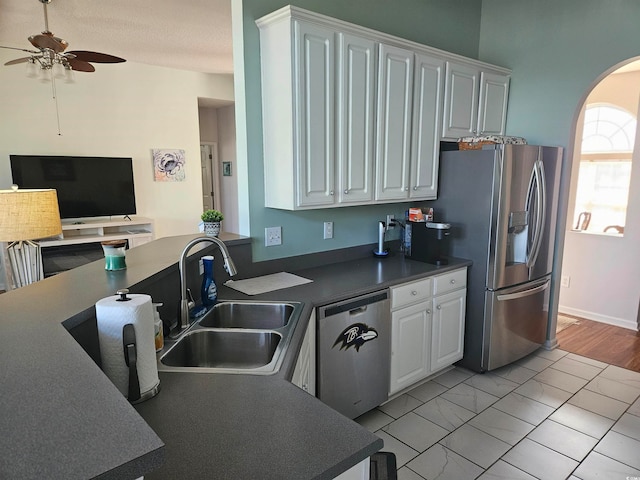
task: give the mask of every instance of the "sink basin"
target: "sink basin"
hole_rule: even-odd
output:
[[[227,368],[239,369],[256,368],[264,366],[271,362],[282,337],[279,333],[268,331],[261,332],[253,331],[234,331],[194,330],[185,334],[167,354],[162,357],[161,362],[167,366],[184,367]]]
[[[223,302],[215,305],[199,322],[202,327],[225,328],[266,329],[278,329],[287,325],[294,310],[294,306],[286,303],[265,303],[243,302]]]
[[[221,301],[176,338],[166,339],[165,348],[157,357],[158,371],[206,373],[221,373],[269,375],[279,371],[304,304],[297,302],[244,301]]]

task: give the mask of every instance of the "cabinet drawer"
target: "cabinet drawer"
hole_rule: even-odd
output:
[[[414,304],[425,300],[431,297],[431,290],[432,278],[427,278],[422,280],[391,288],[391,308],[394,309]]]
[[[467,283],[467,273],[466,268],[458,270],[449,273],[433,277],[433,294],[438,295],[463,288],[465,288]]]

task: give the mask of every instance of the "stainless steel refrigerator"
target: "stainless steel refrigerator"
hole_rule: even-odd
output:
[[[450,239],[451,255],[471,259],[473,263],[469,270],[464,356],[459,364],[475,371],[493,370],[517,360],[536,350],[546,339],[549,304],[549,289],[552,270],[562,152],[562,148],[528,145],[491,145],[481,150],[445,151],[441,152],[438,200],[429,203],[434,209],[435,220],[452,224]]]

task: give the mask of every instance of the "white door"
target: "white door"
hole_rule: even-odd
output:
[[[413,51],[381,44],[379,50],[377,109],[376,184],[375,200],[402,200],[408,198],[411,127],[411,117],[413,93],[413,70],[414,56]]]
[[[505,130],[510,76],[506,75],[495,74],[487,72],[482,72],[480,78],[480,83],[479,106],[477,131],[482,135],[503,135]]]
[[[309,24],[294,20],[295,52],[294,79],[297,98],[295,117],[295,126],[297,133],[297,142],[294,153],[297,169],[297,206],[313,206],[330,205],[334,203],[334,157],[335,153],[334,130],[335,115],[334,98],[334,82],[335,48],[334,31],[314,24]]]
[[[443,137],[454,139],[461,137],[475,135],[477,126],[479,69],[472,66],[447,62],[446,71],[445,94],[445,103],[443,115]]]
[[[420,303],[410,307],[403,308],[392,313],[392,335],[391,339],[392,347],[391,362],[390,385],[389,393],[392,394],[405,388],[426,377],[430,373],[429,364],[430,360],[429,355],[431,340],[431,301]]]
[[[432,334],[431,341],[431,371],[434,372],[448,366],[461,359],[463,355],[465,311],[466,305],[466,289],[434,297],[433,302]]]
[[[440,133],[441,129],[440,121],[443,90],[444,72],[445,65],[443,60],[422,55],[416,55],[415,70],[412,134],[410,186],[409,197],[413,199],[435,199],[437,195]]]
[[[219,165],[216,142],[209,144],[200,144],[201,162],[202,194],[203,198],[203,211],[209,209],[219,209],[220,204],[219,171]]]
[[[337,101],[337,139],[338,201],[342,204],[355,204],[370,203],[373,199],[374,147],[374,127],[376,56],[374,41],[340,32],[338,39]]]

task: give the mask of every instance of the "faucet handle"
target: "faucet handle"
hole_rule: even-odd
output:
[[[195,307],[195,302],[191,291],[188,287],[187,289],[188,303],[188,308],[191,309],[194,307]]]

